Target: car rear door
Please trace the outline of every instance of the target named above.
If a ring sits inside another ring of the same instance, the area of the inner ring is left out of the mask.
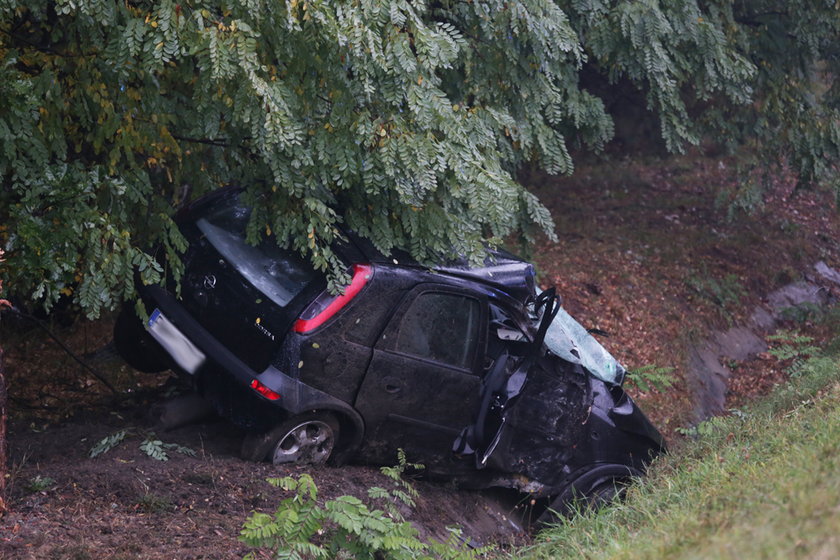
[[[396,448],[404,448],[409,459],[422,462],[431,467],[450,462],[453,442],[464,427],[471,423],[480,399],[481,374],[487,334],[487,302],[483,296],[448,286],[422,284],[410,292],[402,302],[375,345],[373,356],[355,403],[366,424],[366,454],[369,459],[379,461],[394,461]]]

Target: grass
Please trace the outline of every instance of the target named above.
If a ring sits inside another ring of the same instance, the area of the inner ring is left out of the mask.
[[[640,558],[649,559],[700,558],[840,558],[840,419],[840,337],[818,354],[799,361],[791,382],[779,388],[767,398],[736,415],[710,420],[698,433],[702,434],[654,464],[648,478],[631,489],[627,500],[593,514],[581,514],[541,533],[533,546],[517,552],[517,557],[538,558]]]
[[[147,492],[138,497],[137,504],[139,509],[146,513],[153,514],[159,514],[174,510],[175,505],[169,497]]]

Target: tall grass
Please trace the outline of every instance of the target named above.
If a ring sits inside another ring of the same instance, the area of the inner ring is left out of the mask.
[[[549,558],[698,558],[840,558],[840,338],[817,355],[800,362],[790,382],[759,403],[740,414],[711,420],[700,431],[703,435],[680,446],[677,451],[654,462],[648,477],[630,489],[627,500],[593,514],[581,514],[539,534],[535,546],[517,552],[518,557]]]

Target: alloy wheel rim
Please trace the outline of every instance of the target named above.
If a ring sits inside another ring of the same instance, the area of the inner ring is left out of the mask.
[[[322,463],[326,461],[332,450],[334,442],[334,434],[332,428],[325,422],[314,420],[301,423],[291,429],[283,436],[275,447],[272,462],[278,464],[298,462],[307,463]]]

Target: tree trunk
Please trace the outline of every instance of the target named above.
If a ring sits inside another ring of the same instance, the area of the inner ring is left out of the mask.
[[[5,379],[5,373],[3,355],[3,351],[0,347],[0,517],[4,514],[7,508],[5,498],[5,492],[7,468],[7,446],[6,437],[7,397]]]

